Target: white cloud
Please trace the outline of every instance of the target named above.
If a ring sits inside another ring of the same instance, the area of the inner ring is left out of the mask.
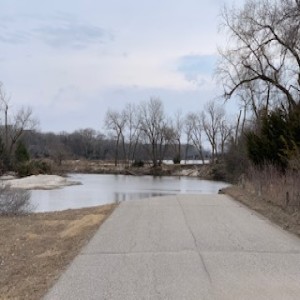
[[[141,98],[145,100],[152,95],[159,96],[165,101],[167,107],[183,105],[194,107],[196,97],[202,101],[216,94],[216,87],[213,81],[209,64],[216,51],[216,45],[219,39],[217,32],[217,17],[221,6],[218,0],[212,1],[207,0],[203,1],[194,0],[178,1],[169,0],[161,1],[156,0],[143,2],[136,0],[123,1],[119,0],[103,1],[94,0],[64,1],[54,0],[50,2],[30,0],[25,2],[12,0],[2,5],[0,44],[1,42],[0,79],[12,95],[12,100],[16,105],[31,104],[41,120],[41,129],[69,129],[76,125],[74,118],[95,124],[100,122],[95,111],[105,111],[111,105]],[[59,114],[60,119],[53,122]]]

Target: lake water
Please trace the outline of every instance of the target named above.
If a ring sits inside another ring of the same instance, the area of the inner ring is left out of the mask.
[[[31,191],[31,201],[35,208],[36,212],[56,211],[61,210],[94,206],[134,199],[139,199],[156,196],[183,194],[216,194],[220,189],[229,185],[223,182],[210,181],[189,177],[164,177],[142,176],[110,175],[88,174],[69,174],[70,180],[80,181],[82,185],[71,186],[60,189],[52,190],[35,190]]]

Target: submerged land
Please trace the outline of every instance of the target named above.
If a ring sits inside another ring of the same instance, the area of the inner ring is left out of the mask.
[[[0,216],[0,267],[1,271],[0,282],[0,299],[39,299],[45,294],[93,235],[99,227],[114,210],[115,204],[102,206],[47,213],[34,213],[18,216]],[[288,210],[280,206],[266,201],[254,193],[251,193],[240,186],[231,186],[221,191],[267,218],[287,231],[300,236],[300,214],[298,209]],[[107,173],[118,172],[117,174],[143,175],[151,171],[150,167],[137,168],[115,167],[111,164],[106,165],[89,162],[73,161],[64,166],[65,171],[85,173],[89,167],[89,173]],[[57,188],[72,184],[78,184],[78,182],[70,182],[68,178],[56,175],[39,175],[20,179],[6,178],[6,182],[12,186],[30,189],[39,188]],[[194,166],[190,165],[184,166],[171,166],[165,165],[160,168],[166,175],[185,176],[193,176],[203,178],[209,178],[210,170],[208,166]]]

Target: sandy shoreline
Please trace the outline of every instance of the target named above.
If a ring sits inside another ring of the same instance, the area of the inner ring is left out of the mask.
[[[32,175],[30,176],[18,179],[11,179],[1,178],[2,183],[6,186],[8,186],[12,188],[17,188],[30,190],[35,189],[42,189],[46,190],[62,188],[62,187],[74,185],[80,185],[81,183],[77,181],[73,181],[61,176],[55,175]]]

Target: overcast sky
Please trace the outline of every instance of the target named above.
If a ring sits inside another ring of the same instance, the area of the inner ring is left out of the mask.
[[[222,92],[214,82],[212,77],[217,56],[217,46],[223,44],[225,37],[218,33],[219,15],[224,3],[232,5],[232,0],[153,0],[149,1],[133,0],[53,0],[49,1],[33,0],[0,0],[0,79],[10,97],[11,111],[23,105],[30,105],[40,122],[39,129],[43,131],[72,131],[76,129],[91,127],[101,131],[103,127],[103,119],[108,108],[116,109],[124,107],[127,102],[138,103],[157,96],[162,100],[166,111],[171,114],[180,109],[184,112],[201,110],[205,102],[216,97]]]

